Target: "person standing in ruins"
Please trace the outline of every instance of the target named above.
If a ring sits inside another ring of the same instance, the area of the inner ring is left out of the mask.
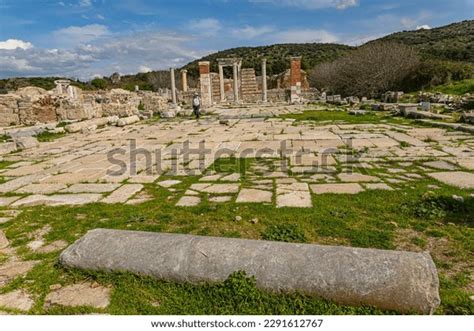
[[[196,119],[199,119],[200,115],[200,111],[201,101],[200,97],[196,92],[193,97],[192,103],[193,105],[193,112],[196,117]]]

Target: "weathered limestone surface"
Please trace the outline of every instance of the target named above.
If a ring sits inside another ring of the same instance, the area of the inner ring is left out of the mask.
[[[266,202],[268,203],[272,201],[272,193],[273,192],[264,190],[256,189],[242,189],[239,194],[236,200],[237,203],[262,203]]]
[[[6,293],[0,295],[0,307],[4,307],[9,309],[13,309],[17,310],[26,311],[30,310],[34,303],[30,295],[22,290],[17,290],[15,291]]]
[[[0,286],[2,286],[18,276],[23,275],[30,271],[38,262],[36,261],[11,261],[13,262],[8,262],[0,266]]]
[[[429,175],[437,180],[449,185],[456,186],[460,188],[469,189],[474,189],[474,173],[462,172],[461,170],[456,172],[444,172],[430,173]]]
[[[224,238],[100,229],[96,229],[89,232],[60,255],[60,262],[65,266],[91,270],[128,271],[171,281],[196,283],[224,281],[231,273],[243,269],[247,274],[255,276],[259,287],[270,290],[288,292],[300,291],[307,294],[320,296],[342,304],[359,305],[370,305],[385,309],[392,309],[401,312],[415,311],[426,314],[433,313],[440,302],[439,293],[439,283],[436,268],[429,254],[397,251],[313,245]]]
[[[48,294],[45,299],[45,306],[58,305],[75,307],[78,306],[88,306],[96,308],[105,308],[109,305],[111,289],[100,286],[95,286],[89,283],[82,283],[80,284],[75,284],[60,288]]]
[[[38,141],[35,137],[20,137],[15,139],[16,147],[21,150],[34,148],[39,146],[39,142]]]
[[[143,185],[139,184],[126,184],[121,187],[102,200],[102,202],[107,203],[122,203],[126,201],[134,195],[143,189]]]
[[[50,196],[44,195],[31,195],[19,200],[11,205],[15,207],[24,206],[34,206],[43,204],[52,206],[71,205],[79,205],[91,203],[96,202],[103,196],[99,194],[59,194]]]

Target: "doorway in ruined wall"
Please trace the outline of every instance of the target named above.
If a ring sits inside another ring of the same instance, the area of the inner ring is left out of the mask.
[[[218,72],[214,81],[219,83],[219,88],[215,87],[215,94],[213,94],[213,102],[224,103],[228,102],[239,103],[241,100],[241,74],[242,58],[221,58],[217,60],[218,62]],[[224,74],[224,68],[232,66],[232,81],[226,80]],[[229,82],[232,92],[231,94],[225,92],[229,91]]]

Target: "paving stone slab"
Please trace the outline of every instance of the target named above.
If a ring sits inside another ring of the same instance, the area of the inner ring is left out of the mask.
[[[126,184],[111,193],[110,195],[103,199],[102,200],[101,202],[106,203],[124,203],[134,195],[139,192],[143,189],[143,185],[141,184]]]
[[[342,173],[338,175],[338,178],[343,182],[379,182],[380,180],[378,177],[366,175],[358,173]]]
[[[144,175],[138,174],[140,175],[130,177],[128,180],[128,183],[139,183],[143,184],[148,183],[153,183],[161,176],[157,175],[148,175],[142,174]]]
[[[17,201],[10,206],[15,207],[20,207],[42,205],[56,206],[65,205],[80,205],[97,202],[102,198],[102,194],[58,194],[56,195],[31,195]]]
[[[270,203],[272,200],[272,192],[267,190],[253,189],[251,189],[243,188],[238,195],[236,201],[238,203]]]
[[[69,285],[53,291],[48,294],[45,299],[45,306],[48,307],[52,305],[58,305],[72,307],[86,306],[101,309],[107,308],[110,302],[111,289],[90,283],[81,283],[79,284]]]
[[[207,187],[206,187],[200,191],[202,192],[207,193],[217,194],[236,193],[237,193],[239,189],[239,184],[212,184]]]
[[[0,230],[0,250],[1,250],[8,247],[9,245],[9,241],[6,236],[3,230]]]
[[[354,183],[336,183],[332,184],[315,184],[309,185],[313,193],[318,194],[334,193],[335,194],[356,194],[360,192],[365,191],[360,184]]]
[[[0,266],[0,286],[4,285],[16,277],[23,275],[29,272],[39,261],[12,261],[4,264]]]
[[[297,191],[289,192],[285,190],[280,192],[277,187],[277,193],[276,200],[277,208],[286,207],[308,208],[312,206],[311,196],[309,191]]]
[[[365,184],[365,188],[367,189],[374,190],[393,190],[393,188],[388,185],[384,183],[368,183],[370,184]]]
[[[197,205],[201,202],[201,198],[197,196],[184,196],[180,198],[181,199],[177,202],[176,206],[188,207]]]
[[[30,184],[19,189],[14,192],[18,193],[37,194],[50,194],[55,193],[64,189],[67,187],[65,184],[52,184],[42,183],[40,184]]]
[[[180,183],[182,182],[179,180],[166,180],[164,181],[158,182],[157,184],[162,187],[167,188],[171,187]]]
[[[0,294],[0,307],[17,310],[24,311],[29,311],[32,307],[35,301],[31,297],[26,291],[20,289],[10,292],[4,294]]]
[[[223,177],[219,180],[224,181],[226,181],[235,182],[240,180],[241,176],[239,173],[234,173]]]
[[[465,172],[459,171],[454,172],[444,172],[428,173],[428,175],[435,179],[444,183],[450,185],[465,189],[474,189],[474,173]]]
[[[231,196],[213,196],[215,197],[210,197],[209,200],[211,202],[219,203],[223,203],[231,201],[233,197]]]
[[[0,197],[0,207],[4,207],[8,206],[12,203],[16,201],[22,197],[20,196],[12,196],[10,197]]]
[[[215,175],[211,175],[205,176],[200,178],[199,181],[218,181],[222,176],[222,174],[213,174]]]
[[[62,192],[67,193],[106,193],[111,192],[115,190],[119,187],[120,187],[120,184],[105,183],[101,184],[100,184],[99,184],[77,183],[79,184],[73,184],[73,185],[62,190]]]
[[[423,163],[423,165],[428,167],[437,169],[442,170],[455,170],[459,168],[457,166],[443,160],[438,160],[436,161],[432,161]]]
[[[48,177],[48,175],[42,174],[34,174],[32,175],[24,176],[13,179],[6,182],[2,184],[0,184],[0,193],[5,193],[12,192],[18,189],[23,186],[39,181]]]
[[[68,242],[67,242],[63,240],[52,241],[51,243],[41,247],[36,250],[39,253],[49,253],[57,251],[62,250],[68,246]]]

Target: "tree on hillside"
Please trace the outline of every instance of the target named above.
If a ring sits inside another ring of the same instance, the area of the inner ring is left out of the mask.
[[[353,95],[375,97],[386,91],[401,89],[405,80],[415,73],[420,64],[420,59],[417,53],[411,47],[396,43],[385,43],[381,42],[366,45],[360,48],[346,56],[332,62],[319,64],[312,70],[309,77],[311,85],[330,92],[341,94],[345,96]]]

